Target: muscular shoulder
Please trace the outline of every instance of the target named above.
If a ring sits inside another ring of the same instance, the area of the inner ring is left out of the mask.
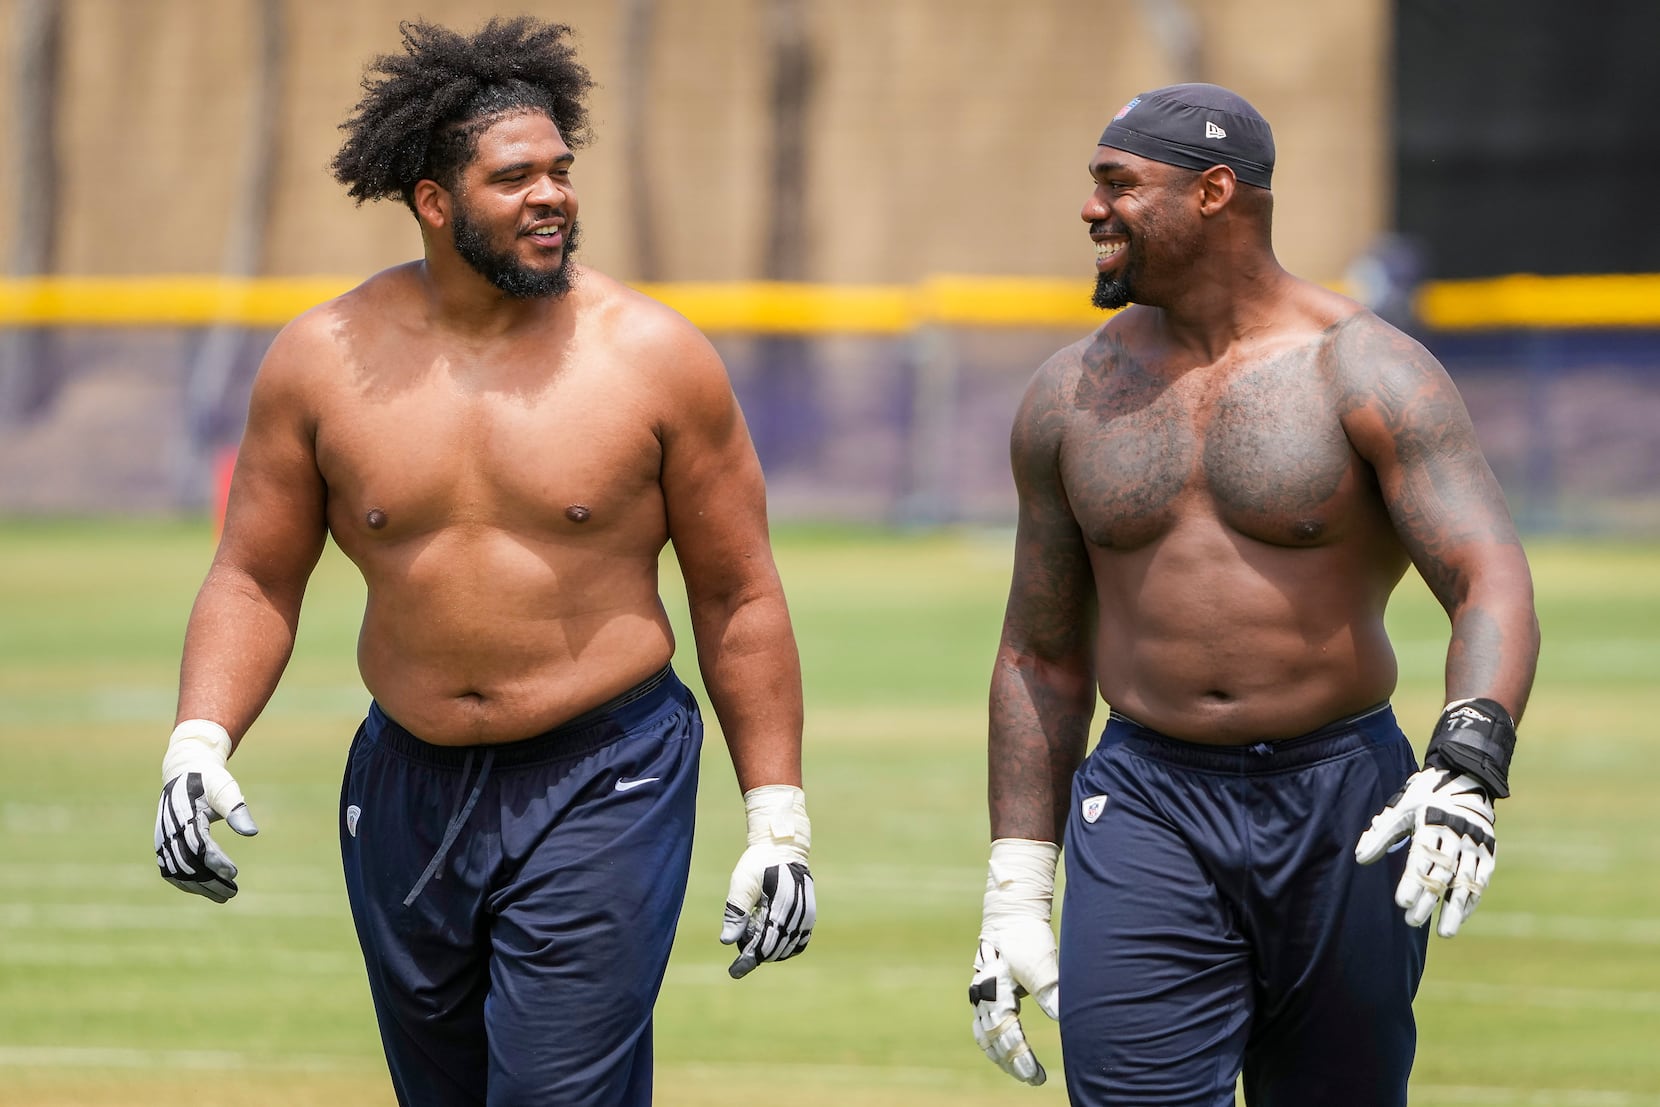
[[[250,417],[281,414],[312,422],[321,403],[320,394],[332,378],[339,361],[339,336],[344,316],[344,307],[353,293],[347,293],[304,311],[281,328],[266,350],[255,378]]]
[[[1090,350],[1100,338],[1098,332],[1058,350],[1046,359],[1029,380],[1016,416],[1014,431],[1016,444],[1036,445],[1044,443],[1057,448],[1065,414],[1069,409],[1083,375],[1083,366]]]
[[[577,305],[581,328],[588,338],[614,352],[620,364],[661,399],[668,416],[685,411],[688,405],[713,404],[722,408],[730,399],[731,387],[725,366],[710,340],[678,310],[597,271],[584,269],[575,293],[581,297]]]
[[[279,331],[268,350],[261,374],[300,383],[309,375],[331,377],[352,346],[390,326],[395,326],[410,313],[411,264],[380,272],[351,289],[296,316]]]
[[[1058,451],[1065,430],[1079,413],[1108,417],[1117,406],[1135,403],[1134,394],[1150,385],[1144,358],[1135,351],[1145,341],[1138,336],[1146,324],[1146,311],[1133,307],[1112,317],[1090,334],[1054,353],[1042,364],[1029,383],[1016,420],[1016,449],[1023,445]]]
[[[1419,341],[1356,304],[1352,311],[1334,320],[1324,333],[1321,354],[1331,381],[1345,432],[1364,455],[1375,459],[1380,449],[1396,455],[1411,445],[1433,450],[1440,444],[1469,435],[1469,417],[1463,399],[1438,359]]]
[[[623,283],[592,269],[583,269],[574,295],[579,296],[578,311],[589,327],[598,328],[610,346],[645,359],[646,364],[659,367],[672,366],[678,359],[712,350],[706,337],[682,314],[670,306]]]
[[[1350,310],[1337,312],[1321,333],[1321,357],[1346,411],[1389,400],[1391,392],[1419,389],[1427,385],[1439,388],[1447,383],[1446,373],[1436,358],[1422,343],[1359,305],[1346,301]]]
[[[1010,457],[1017,483],[1024,487],[1030,482],[1053,479],[1066,435],[1082,398],[1095,387],[1094,382],[1111,371],[1112,350],[1123,342],[1111,320],[1091,334],[1055,352],[1042,363],[1030,379],[1016,413],[1010,437]]]

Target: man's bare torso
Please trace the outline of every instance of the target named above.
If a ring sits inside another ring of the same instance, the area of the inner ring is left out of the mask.
[[[1170,736],[1199,742],[1236,743],[1297,735],[1386,700],[1398,674],[1382,621],[1388,597],[1409,562],[1394,534],[1371,469],[1350,444],[1340,421],[1362,367],[1334,365],[1329,330],[1366,321],[1345,301],[1313,289],[1264,337],[1235,343],[1214,365],[1184,364],[1152,327],[1153,313],[1131,309],[1078,348],[1080,364],[1061,450],[1059,475],[1090,555],[1099,607],[1095,652],[1101,693],[1112,707]]]
[[[570,308],[513,337],[467,342],[434,326],[425,316],[413,266],[389,271],[336,305],[311,383],[317,467],[326,486],[328,530],[363,574],[369,594],[359,643],[359,666],[367,687],[390,715],[427,741],[449,744],[508,741],[539,733],[620,693],[667,664],[674,642],[657,590],[657,562],[668,536],[660,476],[665,397],[652,387],[653,376],[622,351],[616,329],[641,308],[626,291],[594,274],[567,295]]]

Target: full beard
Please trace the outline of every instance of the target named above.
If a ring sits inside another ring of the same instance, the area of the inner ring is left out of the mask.
[[[458,206],[453,215],[453,240],[458,254],[477,272],[506,295],[519,299],[561,297],[570,291],[576,275],[570,262],[578,244],[578,225],[572,221],[565,229],[565,239],[560,265],[552,270],[536,269],[521,263],[511,251],[495,249],[484,231]]]

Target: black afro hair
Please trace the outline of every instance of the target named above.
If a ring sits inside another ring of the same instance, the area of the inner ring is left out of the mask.
[[[398,197],[411,206],[416,182],[426,178],[452,189],[459,173],[476,152],[477,135],[501,116],[528,110],[546,112],[572,150],[585,145],[589,137],[585,98],[593,83],[586,69],[575,60],[571,27],[524,17],[491,20],[471,37],[422,20],[399,24],[405,52],[379,56],[370,64],[362,81],[365,94],[341,128],[348,136],[330,165],[334,176],[357,202]]]

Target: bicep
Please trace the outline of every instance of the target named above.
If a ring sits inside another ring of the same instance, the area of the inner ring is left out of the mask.
[[[1016,532],[1012,574],[1002,633],[1002,647],[1006,651],[1053,663],[1081,660],[1089,654],[1089,627],[1093,621],[1095,594],[1090,566],[1080,533],[1067,514],[1023,496]]]
[[[300,592],[318,559],[326,536],[326,489],[317,465],[312,402],[304,385],[303,365],[295,364],[300,354],[279,337],[256,376],[243,437],[238,450],[225,511],[224,528],[214,566],[247,575],[261,590],[271,594]]]
[[[1061,432],[1065,417],[1047,407],[1040,391],[1035,390],[1023,403],[1011,437],[1011,465],[1019,501],[1012,575],[1003,628],[1002,649],[1044,661],[1076,664],[1087,661],[1096,600],[1092,569],[1085,543],[1068,499],[1060,473]]]
[[[758,580],[772,579],[767,523],[765,483],[761,467],[735,394],[717,355],[701,341],[682,343],[662,425],[662,484],[669,536],[692,596],[727,593]]]

